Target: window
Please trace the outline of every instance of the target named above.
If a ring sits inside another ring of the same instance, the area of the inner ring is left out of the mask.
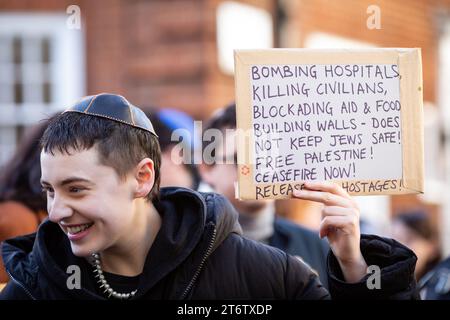
[[[59,110],[61,110],[84,94],[84,59],[83,36],[81,30],[71,30],[66,27],[67,16],[63,14],[33,14],[5,13],[0,15],[0,161],[0,165],[4,164],[12,155],[26,127],[31,125]]]
[[[219,67],[225,73],[230,75],[234,74],[234,49],[265,49],[273,47],[273,26],[272,17],[270,13],[262,9],[252,6],[231,1],[225,1],[218,6],[217,11],[217,38]]]

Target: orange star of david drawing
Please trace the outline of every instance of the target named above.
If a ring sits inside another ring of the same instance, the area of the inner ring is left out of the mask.
[[[247,166],[243,166],[241,169],[241,174],[244,175],[248,175],[250,172],[250,168]]]

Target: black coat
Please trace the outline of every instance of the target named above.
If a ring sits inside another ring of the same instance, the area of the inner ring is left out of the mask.
[[[203,194],[180,188],[166,188],[161,190],[161,200],[154,205],[162,217],[162,226],[150,250],[137,286],[138,290],[135,299],[324,299],[329,299],[330,295],[307,265],[280,250],[242,237],[236,211],[224,197],[216,194]],[[106,299],[99,291],[94,279],[91,266],[83,259],[73,255],[67,237],[56,224],[48,221],[41,225],[36,234],[9,240],[3,245],[3,258],[11,280],[0,295],[0,299]],[[330,252],[328,258],[329,285],[333,298],[396,298],[411,299],[417,297],[413,275],[416,258],[410,250],[395,241],[372,236],[363,236],[361,243],[362,252],[368,264],[378,264],[381,268],[381,290],[368,290],[365,279],[355,284],[348,284],[341,280],[342,275],[335,257]],[[81,289],[68,290],[66,282],[69,276],[66,272],[69,265],[78,265],[81,271]]]
[[[298,225],[285,219],[277,217],[274,222],[274,232],[267,243],[270,245],[276,247],[291,255],[298,256],[316,272],[318,273],[321,283],[328,288],[327,261],[327,256],[330,249],[327,241],[319,237],[318,233]]]

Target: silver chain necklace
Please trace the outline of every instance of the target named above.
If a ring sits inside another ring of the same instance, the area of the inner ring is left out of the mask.
[[[125,300],[131,298],[136,294],[137,290],[137,289],[129,293],[119,293],[112,289],[106,280],[100,265],[100,255],[97,253],[93,253],[92,256],[95,268],[94,270],[95,276],[99,278],[100,279],[96,282],[100,285],[100,289],[104,291],[102,292],[105,294],[109,294],[107,298],[113,297],[117,299]]]

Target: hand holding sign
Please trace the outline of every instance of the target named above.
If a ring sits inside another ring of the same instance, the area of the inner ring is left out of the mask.
[[[360,237],[359,218],[360,212],[356,203],[347,192],[338,185],[334,183],[325,181],[326,182],[305,182],[304,189],[294,191],[293,196],[296,198],[319,202],[323,204],[322,215],[323,218],[320,227],[320,237],[327,237],[331,248],[339,263],[345,278],[347,282],[357,282],[366,275],[367,266],[360,250]]]

